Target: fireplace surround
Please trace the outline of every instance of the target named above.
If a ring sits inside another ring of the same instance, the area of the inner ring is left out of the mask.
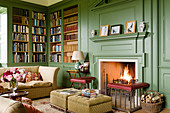
[[[138,79],[138,60],[136,59],[100,59],[98,60],[99,64],[99,79],[98,77],[99,83],[99,91],[100,89],[103,93],[106,89],[106,87],[107,83],[111,83],[116,80],[121,79],[123,79],[121,80],[128,78],[126,77],[125,77],[128,73],[128,77],[131,77],[132,80],[132,78],[134,79]],[[128,81],[127,84],[128,84],[131,82],[127,80]],[[129,70],[124,70],[127,69]]]

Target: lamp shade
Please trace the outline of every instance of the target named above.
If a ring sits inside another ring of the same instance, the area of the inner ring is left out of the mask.
[[[84,56],[82,51],[74,51],[73,53],[72,60],[84,60]]]

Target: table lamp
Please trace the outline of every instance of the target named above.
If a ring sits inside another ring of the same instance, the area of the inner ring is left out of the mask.
[[[79,60],[84,60],[84,56],[82,51],[74,51],[72,56],[72,60],[76,60],[75,67],[76,70],[79,70],[79,66],[80,64]]]

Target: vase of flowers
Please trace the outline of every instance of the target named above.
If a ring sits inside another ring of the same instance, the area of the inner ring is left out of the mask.
[[[13,77],[12,78],[9,83],[10,87],[11,90],[12,88],[13,95],[15,95],[15,91],[16,91],[18,87],[18,83],[16,79]]]
[[[17,91],[18,85],[18,81],[17,80],[18,76],[20,73],[18,69],[19,68],[14,68],[14,71],[13,68],[9,69],[11,70],[6,70],[1,76],[1,81],[4,82],[9,82],[9,86],[13,93],[14,96],[15,94],[16,89]]]

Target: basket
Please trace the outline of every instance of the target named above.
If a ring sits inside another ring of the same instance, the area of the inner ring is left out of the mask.
[[[163,100],[162,102],[161,97],[158,103],[147,103],[141,102],[142,110],[147,113],[159,113],[161,111],[162,107]],[[159,93],[155,91],[151,90],[149,90],[145,92],[145,96],[147,93],[148,92],[153,92],[158,95],[159,95]]]

